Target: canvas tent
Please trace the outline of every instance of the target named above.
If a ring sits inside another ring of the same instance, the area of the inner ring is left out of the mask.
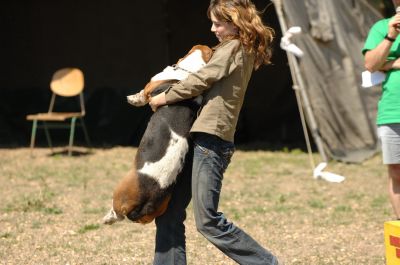
[[[379,95],[379,88],[361,89],[361,73],[364,69],[361,51],[370,26],[380,18],[380,14],[365,1],[361,0],[354,1],[344,0],[273,0],[284,33],[291,26],[300,26],[304,33],[295,38],[295,44],[306,54],[299,60],[294,55],[288,54],[293,80],[300,92],[296,94],[300,97],[307,122],[323,160],[330,158],[350,162],[359,162],[373,155],[378,149],[375,125],[375,115],[376,105]]]

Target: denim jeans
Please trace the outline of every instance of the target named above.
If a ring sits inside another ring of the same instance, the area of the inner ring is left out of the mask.
[[[185,165],[179,176],[173,191],[172,196],[167,209],[165,213],[155,219],[156,229],[155,256],[154,255],[153,265],[186,265],[185,230],[184,221],[186,218],[186,209],[191,199],[191,179],[193,151],[192,144],[191,142],[191,147],[185,159]]]
[[[247,265],[278,265],[276,258],[242,230],[226,219],[222,213],[217,211],[222,185],[223,174],[229,163],[234,151],[234,144],[208,134],[196,133],[194,137],[194,149],[187,155],[184,168],[175,187],[172,197],[166,212],[155,220],[156,226],[156,240],[154,265],[186,265],[185,230],[184,221],[186,217],[186,210],[193,193],[193,205],[196,227],[201,234],[225,254],[240,264]]]
[[[226,219],[223,213],[218,212],[219,199],[222,186],[223,174],[229,163],[234,151],[234,147],[233,143],[225,141],[215,136],[203,133],[199,133],[194,135],[194,151],[192,175],[192,191],[194,215],[197,229],[204,237],[224,253],[239,264],[248,265],[256,265],[260,264],[267,265],[273,265],[278,264],[276,257],[257,243],[257,242],[242,230]]]

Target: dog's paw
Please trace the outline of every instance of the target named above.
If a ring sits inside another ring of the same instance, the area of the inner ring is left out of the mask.
[[[142,89],[140,92],[132,95],[127,96],[127,99],[128,103],[134,106],[138,107],[146,105],[147,103],[146,99],[144,95],[144,91]]]
[[[118,221],[122,221],[124,219],[123,215],[122,217],[118,215],[117,214],[114,210],[115,209],[110,209],[110,210],[103,218],[103,224],[111,225]]]

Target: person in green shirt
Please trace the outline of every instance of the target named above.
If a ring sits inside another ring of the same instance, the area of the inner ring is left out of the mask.
[[[365,65],[366,69],[371,72],[382,71],[386,73],[386,78],[382,84],[382,94],[378,104],[377,122],[378,130],[378,136],[381,142],[382,148],[383,163],[388,165],[389,186],[388,187],[390,200],[397,219],[400,219],[400,57],[400,38],[398,38],[400,31],[400,12],[393,16],[393,17],[381,20],[375,23],[371,28],[362,51],[364,55]],[[400,0],[393,0],[395,7],[400,6]]]

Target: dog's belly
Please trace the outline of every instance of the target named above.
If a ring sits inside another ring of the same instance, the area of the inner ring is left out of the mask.
[[[187,139],[170,130],[170,137],[168,145],[163,157],[159,160],[155,162],[145,162],[142,168],[138,169],[138,173],[147,175],[149,177],[154,179],[159,184],[161,189],[166,188],[175,182],[177,176],[182,169],[184,159],[189,147]]]

